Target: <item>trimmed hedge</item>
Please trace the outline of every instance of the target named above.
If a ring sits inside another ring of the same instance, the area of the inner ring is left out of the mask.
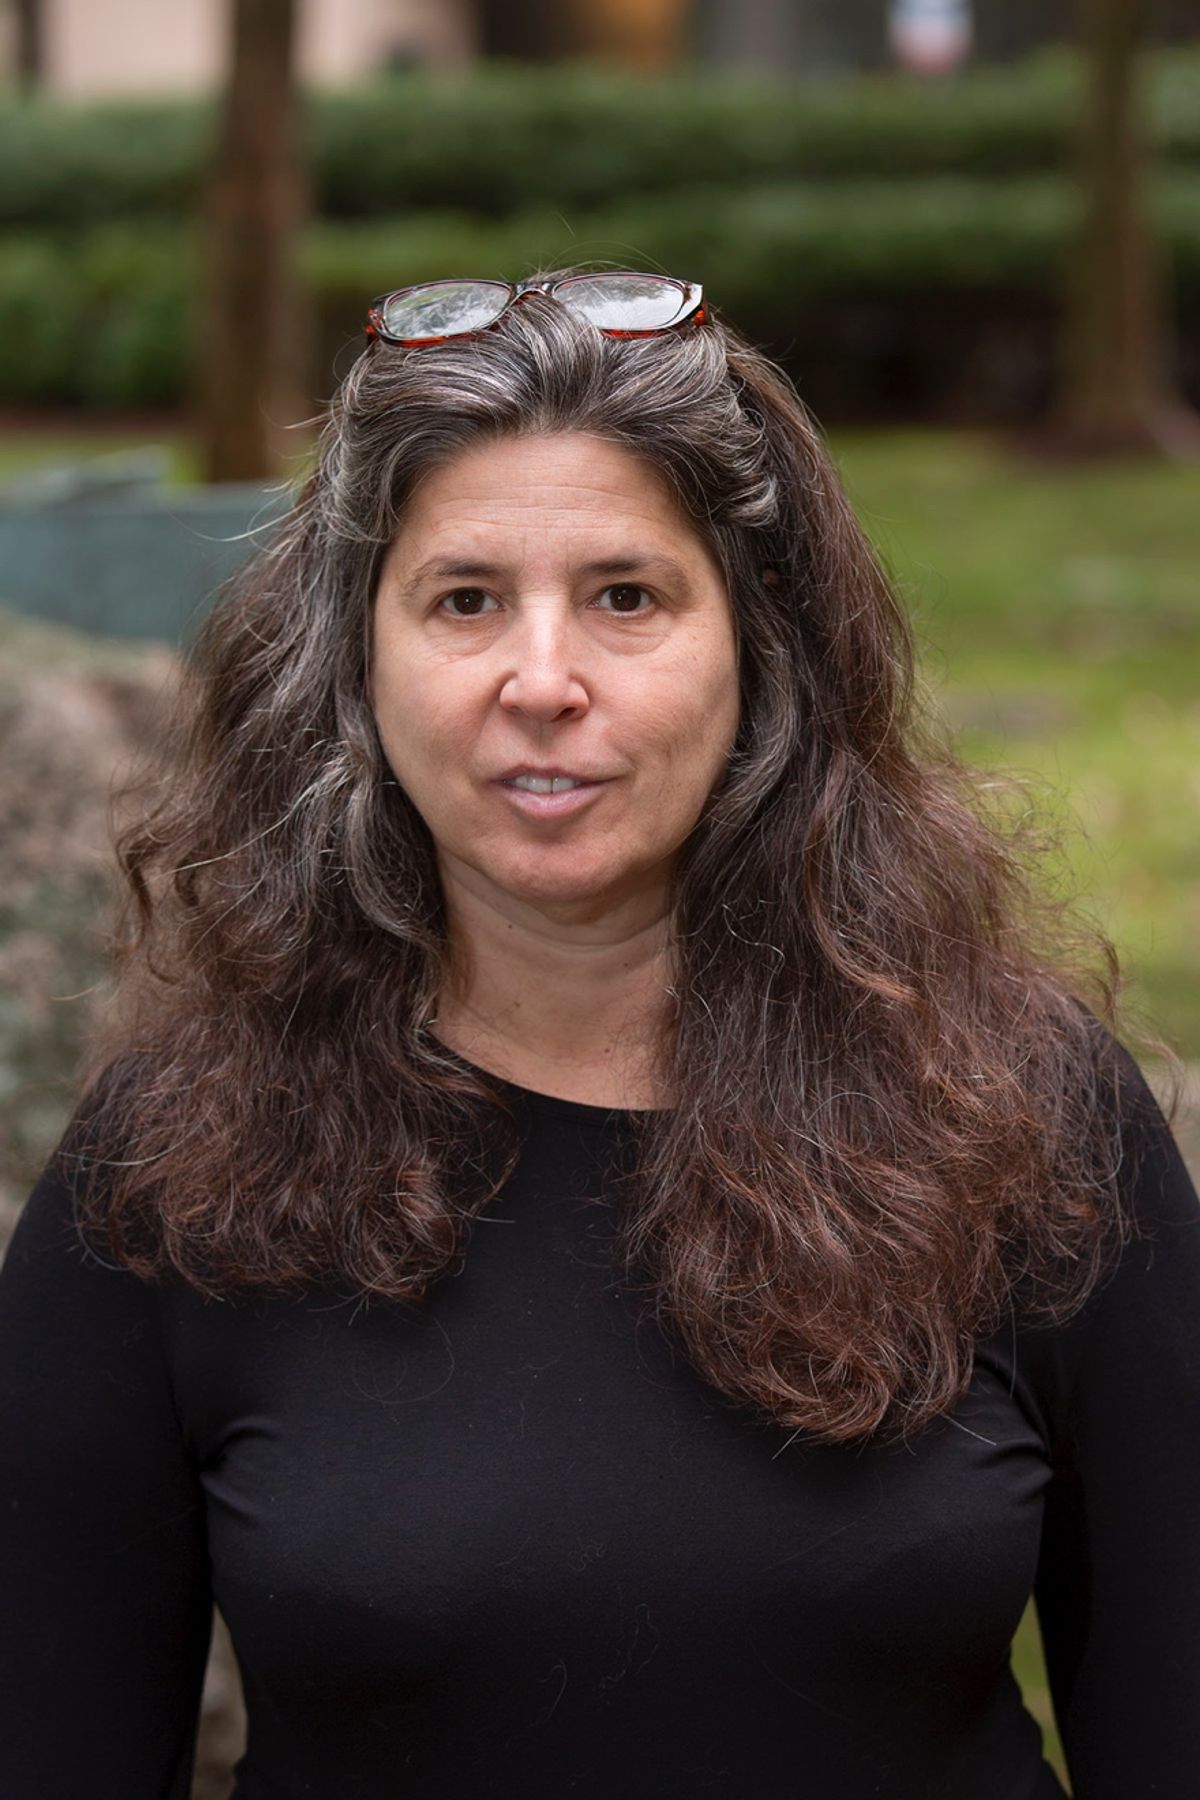
[[[950,82],[929,84],[892,74],[837,82],[770,81],[690,71],[656,79],[586,64],[542,68],[492,61],[464,73],[437,71],[396,76],[355,91],[311,97],[307,124],[318,213],[330,219],[388,218],[400,211],[459,209],[489,218],[536,208],[588,209],[704,185],[734,190],[765,181],[903,179],[940,174],[997,178],[1056,172],[1063,164],[1078,103],[1080,70],[1070,52],[1053,50],[1017,65],[978,70]],[[88,226],[123,218],[178,218],[195,204],[213,128],[212,106],[193,101],[78,105],[9,99],[0,104],[0,227]],[[1152,61],[1152,131],[1161,156],[1171,163],[1200,165],[1200,52],[1159,52]]]
[[[1053,318],[1078,198],[1067,180],[1047,177],[1022,181],[938,179],[811,186],[777,183],[745,189],[697,188],[570,216],[544,209],[497,222],[455,213],[426,213],[386,222],[318,224],[306,236],[302,259],[322,327],[315,391],[329,390],[331,365],[340,370],[360,346],[366,301],[385,288],[439,275],[476,273],[521,276],[540,266],[593,259],[667,269],[703,281],[716,309],[786,361],[793,347],[807,361],[816,347],[797,334],[805,317],[900,313],[907,319],[1025,311]],[[158,406],[184,399],[192,349],[196,246],[185,229],[163,224],[102,226],[85,233],[10,233],[0,241],[0,402],[77,403],[111,407]],[[1159,180],[1156,203],[1183,308],[1200,312],[1200,182],[1176,173]]]
[[[185,395],[194,337],[189,301],[194,255],[179,229],[104,227],[69,241],[47,234],[6,235],[0,242],[0,402],[11,404],[81,404],[115,408],[174,405]]]

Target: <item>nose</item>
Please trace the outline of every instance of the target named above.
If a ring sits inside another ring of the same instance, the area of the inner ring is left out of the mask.
[[[557,609],[532,609],[503,640],[507,664],[501,683],[499,698],[503,708],[540,724],[582,717],[590,705],[588,685],[580,661],[583,648],[567,617]]]

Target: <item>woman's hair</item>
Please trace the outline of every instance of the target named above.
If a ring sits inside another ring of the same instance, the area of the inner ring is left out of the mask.
[[[718,1390],[781,1423],[834,1441],[910,1432],[950,1407],[968,1385],[976,1336],[998,1328],[1017,1299],[1043,1319],[1065,1319],[1098,1282],[1111,1229],[1128,1234],[1117,1192],[1115,956],[1026,873],[1039,842],[915,715],[912,647],[903,608],[848,504],[816,427],[782,373],[720,320],[682,333],[615,341],[537,293],[479,337],[412,351],[376,344],[357,360],[332,403],[317,465],[279,534],[208,616],[190,659],[177,760],[153,805],[117,841],[129,895],[115,944],[126,1005],[95,1050],[96,1158],[109,1165],[82,1202],[115,1257],[148,1278],[172,1268],[205,1292],[321,1286],[412,1299],[461,1261],[475,1219],[512,1167],[520,1145],[500,1090],[427,1031],[451,968],[431,835],[387,767],[367,695],[369,621],[379,566],[418,478],[464,449],[513,433],[593,432],[652,464],[721,564],[735,614],[742,716],[728,765],[681,854],[673,882],[672,1010],[659,1070],[673,1108],[628,1116],[634,1151],[618,1217],[624,1254],[695,1366]]]

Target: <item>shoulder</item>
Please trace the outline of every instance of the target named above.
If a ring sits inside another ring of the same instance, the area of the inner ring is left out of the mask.
[[[1111,1153],[1112,1229],[1105,1240],[1097,1279],[1081,1308],[1058,1327],[1038,1329],[1025,1339],[1031,1363],[1049,1384],[1053,1409],[1064,1419],[1090,1407],[1109,1408],[1113,1417],[1126,1402],[1157,1409],[1171,1392],[1182,1402],[1185,1391],[1200,1404],[1200,1199],[1174,1133],[1145,1074],[1129,1050],[1110,1037],[1104,1051],[1099,1103],[1107,1116]]]
[[[1127,1219],[1137,1237],[1149,1237],[1159,1231],[1193,1233],[1200,1219],[1200,1202],[1179,1144],[1152,1087],[1135,1058],[1125,1046],[1112,1038],[1102,1096],[1113,1125],[1113,1140],[1117,1154],[1115,1181]]]
[[[113,1170],[126,1152],[126,1138],[122,1126],[123,1104],[135,1086],[135,1073],[128,1063],[112,1064],[86,1086],[19,1215],[5,1260],[3,1277],[10,1292],[15,1282],[84,1281],[89,1271],[124,1275],[106,1257],[102,1228],[106,1192]]]

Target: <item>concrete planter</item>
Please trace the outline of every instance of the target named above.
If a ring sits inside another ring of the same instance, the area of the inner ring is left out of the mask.
[[[290,489],[246,483],[190,488],[165,485],[166,453],[141,450],[66,469],[43,471],[0,487],[0,603],[27,614],[105,636],[185,643],[221,586],[265,540],[292,500]]]

